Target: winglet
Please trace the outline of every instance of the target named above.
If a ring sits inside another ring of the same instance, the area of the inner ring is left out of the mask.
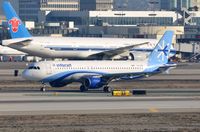
[[[150,65],[160,65],[167,64],[168,62],[169,55],[170,53],[170,49],[172,45],[172,41],[174,33],[173,31],[166,31],[165,33],[156,46],[150,55],[149,54],[148,63]]]
[[[9,30],[10,33],[12,38],[24,38],[31,37],[30,33],[28,31],[25,27],[24,25],[18,16],[10,3],[11,2],[5,1],[3,3],[3,9],[8,22]]]

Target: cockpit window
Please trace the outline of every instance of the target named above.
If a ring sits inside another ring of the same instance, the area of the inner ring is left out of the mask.
[[[38,66],[30,66],[28,69],[40,70],[40,67]]]
[[[27,69],[33,69],[33,67],[31,66]]]

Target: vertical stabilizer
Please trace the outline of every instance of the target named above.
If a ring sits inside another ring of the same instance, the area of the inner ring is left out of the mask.
[[[149,56],[148,63],[150,65],[160,65],[168,63],[169,53],[170,55],[170,50],[172,45],[172,41],[174,33],[173,31],[166,31],[165,33],[156,46],[152,52]]]
[[[15,11],[10,3],[11,2],[5,1],[3,3],[3,9],[8,22],[9,30],[10,34],[12,38],[22,38],[31,37],[30,33],[28,31],[25,27],[21,20],[19,18]]]

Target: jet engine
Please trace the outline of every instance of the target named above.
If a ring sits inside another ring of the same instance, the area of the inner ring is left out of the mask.
[[[149,53],[144,52],[132,51],[131,52],[127,52],[120,55],[118,55],[111,59],[118,60],[143,60],[147,58],[149,54]]]
[[[129,55],[129,60],[144,60],[148,57],[149,53],[141,52],[130,52]]]
[[[90,89],[95,89],[100,88],[105,84],[103,83],[101,78],[97,78],[93,77],[91,78],[86,78],[84,82],[84,86]]]

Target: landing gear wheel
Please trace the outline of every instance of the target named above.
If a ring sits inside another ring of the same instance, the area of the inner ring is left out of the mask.
[[[83,85],[80,86],[80,91],[83,92],[88,91],[88,89]]]
[[[41,92],[45,92],[46,90],[43,86],[40,90]]]
[[[46,84],[44,83],[41,84],[43,85],[40,89],[41,92],[45,92],[46,90]]]
[[[104,92],[107,93],[111,91],[111,88],[109,86],[105,86],[103,89]]]

